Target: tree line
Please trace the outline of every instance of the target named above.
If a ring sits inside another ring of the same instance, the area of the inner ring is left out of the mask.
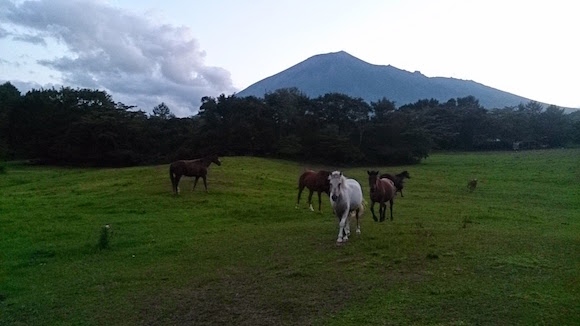
[[[123,166],[165,163],[179,159],[189,159],[215,153],[223,156],[248,155],[343,164],[410,164],[419,162],[435,150],[512,150],[515,143],[522,148],[549,148],[580,144],[580,112],[565,114],[563,109],[554,106],[544,107],[536,102],[501,109],[485,110],[474,97],[455,98],[443,103],[433,99],[423,100],[396,108],[395,103],[385,98],[371,103],[342,94],[331,93],[315,98],[308,97],[295,88],[282,89],[266,94],[264,98],[231,96],[203,97],[198,114],[184,118],[175,117],[167,105],[162,102],[148,114],[129,105],[114,101],[106,91],[68,88],[32,90],[23,95],[10,83],[0,84],[0,159],[32,159],[40,163],[103,166]]]

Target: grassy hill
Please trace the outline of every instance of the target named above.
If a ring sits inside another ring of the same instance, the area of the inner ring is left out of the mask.
[[[148,324],[244,325],[481,324],[576,324],[580,313],[580,171],[580,149],[524,152],[435,154],[417,166],[378,168],[382,173],[408,170],[413,178],[407,181],[404,198],[395,199],[394,222],[375,223],[366,211],[360,236],[354,235],[346,245],[336,246],[337,224],[325,195],[322,215],[308,211],[304,193],[300,209],[295,209],[297,178],[304,168],[321,168],[290,162],[247,157],[225,157],[222,166],[211,166],[208,179],[209,193],[202,192],[203,186],[192,192],[190,178],[182,179],[180,196],[172,196],[167,165],[118,169],[81,169],[33,167],[9,162],[0,178],[0,325],[53,325],[62,324],[107,325]],[[377,167],[344,168],[345,175],[358,179],[368,200],[366,170]],[[465,186],[470,178],[479,178],[478,188],[470,194]],[[105,224],[110,224],[107,241],[99,240]]]

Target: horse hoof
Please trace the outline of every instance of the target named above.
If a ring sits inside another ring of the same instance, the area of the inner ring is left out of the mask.
[[[357,229],[356,232],[357,234],[361,234],[361,230],[359,229]]]
[[[314,212],[314,210],[312,206],[309,207],[310,211]]]

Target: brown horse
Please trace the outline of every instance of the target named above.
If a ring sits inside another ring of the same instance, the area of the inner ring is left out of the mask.
[[[203,179],[205,190],[207,193],[207,184],[206,182],[207,170],[210,164],[213,163],[220,166],[221,162],[216,154],[199,159],[191,160],[181,160],[171,163],[169,170],[169,174],[171,181],[174,194],[179,194],[179,182],[182,176],[195,177],[195,180],[193,186],[193,190],[195,189],[197,182],[200,177]]]
[[[395,195],[397,190],[394,184],[390,179],[386,178],[378,178],[378,171],[367,171],[369,179],[371,206],[370,206],[374,221],[377,222],[377,219],[374,212],[374,206],[375,202],[378,202],[380,206],[379,212],[380,218],[380,222],[384,222],[385,218],[386,210],[386,202],[389,201],[390,203],[390,216],[391,222],[393,219],[393,203]]]
[[[403,196],[402,190],[404,186],[404,179],[406,178],[410,179],[411,178],[408,172],[406,170],[398,174],[394,175],[392,175],[387,173],[383,174],[380,175],[380,178],[387,178],[391,180],[394,184],[398,192],[400,192],[402,198]]]
[[[309,196],[308,198],[309,210],[314,211],[311,201],[314,190],[318,193],[319,208],[319,212],[321,212],[321,193],[324,192],[328,195],[330,190],[329,176],[332,172],[323,170],[316,172],[311,170],[307,170],[300,176],[298,184],[298,195],[296,207],[297,208],[299,207],[299,203],[302,191],[306,186],[309,190]]]

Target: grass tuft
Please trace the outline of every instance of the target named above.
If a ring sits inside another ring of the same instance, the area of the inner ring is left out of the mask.
[[[97,244],[97,248],[101,250],[108,249],[110,245],[110,240],[111,228],[109,224],[107,224],[101,227],[99,239]]]

